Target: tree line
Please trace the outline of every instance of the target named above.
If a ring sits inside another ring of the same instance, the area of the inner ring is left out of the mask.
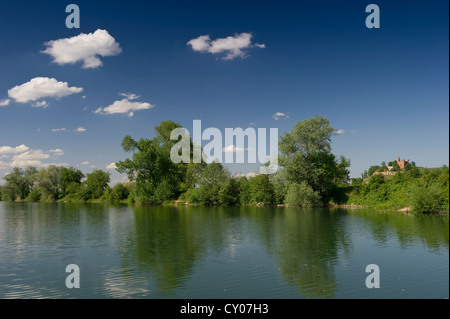
[[[34,167],[15,168],[3,178],[7,181],[0,191],[2,200],[50,201],[48,200],[75,201],[101,200],[108,201],[126,201],[138,204],[158,205],[179,200],[206,206],[228,205],[278,205],[283,204],[300,207],[316,207],[326,205],[335,195],[341,185],[349,182],[349,171],[350,161],[343,156],[336,156],[331,153],[331,140],[335,130],[326,118],[318,116],[296,123],[293,129],[280,137],[279,150],[279,160],[280,168],[276,173],[251,177],[233,175],[220,163],[214,161],[210,163],[174,163],[170,158],[170,151],[178,141],[170,139],[171,131],[182,126],[172,121],[164,121],[155,127],[156,136],[151,139],[143,138],[135,140],[129,136],[125,136],[121,145],[124,151],[130,154],[129,158],[116,163],[118,172],[126,174],[130,182],[109,187],[110,173],[98,169],[85,175],[77,168],[50,166],[39,170]]]
[[[127,135],[123,139],[121,145],[124,151],[130,154],[128,158],[116,163],[116,171],[127,175],[130,182],[117,184],[113,187],[107,186],[110,182],[110,173],[98,169],[85,175],[78,168],[50,166],[39,170],[35,167],[15,168],[3,178],[6,182],[0,189],[0,198],[4,200],[51,201],[123,201],[145,205],[159,205],[178,201],[207,206],[262,205],[284,205],[296,207],[320,207],[330,204],[358,204],[385,208],[410,206],[421,212],[448,210],[448,167],[435,170],[425,170],[417,168],[414,163],[409,164],[401,174],[387,176],[372,174],[377,170],[382,171],[388,168],[385,163],[371,167],[359,178],[350,180],[349,175],[350,160],[341,155],[336,157],[331,151],[331,140],[336,131],[325,117],[317,116],[296,123],[292,129],[279,137],[279,169],[273,174],[257,175],[249,178],[241,175],[234,175],[220,163],[214,161],[210,163],[174,163],[170,158],[170,150],[179,141],[170,139],[171,131],[182,126],[172,121],[164,121],[154,128],[156,135],[153,139],[143,138],[136,140]],[[388,164],[396,169],[396,161]],[[191,141],[191,153],[194,148]]]
[[[170,139],[170,132],[182,126],[172,121],[163,121],[155,129],[156,136],[152,139],[141,138],[137,141],[128,136],[123,139],[122,146],[124,151],[131,154],[130,158],[116,163],[118,173],[125,173],[134,184],[133,191],[129,194],[134,202],[145,204],[159,204],[169,201],[180,200],[207,206],[220,205],[244,205],[248,204],[271,205],[284,204],[301,207],[314,207],[326,205],[334,195],[339,184],[349,182],[349,171],[350,161],[343,156],[336,157],[331,151],[331,139],[335,131],[325,117],[317,116],[297,123],[292,130],[281,136],[279,157],[280,169],[274,174],[266,174],[248,178],[244,176],[234,176],[222,164],[215,161],[208,163],[175,163],[170,160],[170,150],[179,141]]]
[[[5,182],[4,186],[0,187],[0,199],[10,201],[55,201],[59,200],[72,202],[77,201],[102,200],[124,200],[128,197],[132,187],[126,184],[118,184],[111,188],[108,184],[110,181],[110,173],[102,170],[94,170],[86,175],[79,169],[72,167],[62,167],[51,165],[46,168],[37,169],[36,167],[29,166],[24,169],[16,167],[4,177]]]

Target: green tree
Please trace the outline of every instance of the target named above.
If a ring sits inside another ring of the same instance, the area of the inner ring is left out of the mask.
[[[380,166],[376,165],[373,165],[372,167],[371,165],[368,171],[368,175],[369,177],[373,175],[375,171],[380,169]]]
[[[370,178],[369,177],[369,175],[367,170],[366,170],[361,174],[361,178],[364,179]]]
[[[201,176],[198,182],[198,188],[195,189],[195,197],[198,201],[200,203],[207,206],[219,205],[226,201],[223,196],[224,196],[222,189],[225,184],[230,177],[230,173],[225,169],[221,163],[212,162],[202,171]],[[221,191],[222,193],[222,202],[221,199]]]
[[[62,181],[61,172],[62,168],[52,165],[47,168],[41,168],[35,175],[35,179],[37,186],[41,191],[41,192],[45,197],[49,196],[55,200],[59,200],[62,190]]]
[[[318,207],[322,205],[322,202],[319,193],[314,191],[310,186],[306,184],[306,182],[299,183],[301,184],[293,183],[290,184],[287,192],[285,202],[288,206],[295,207],[302,207],[307,208]]]
[[[331,138],[335,129],[331,127],[329,121],[321,116],[317,116],[297,123],[290,132],[284,134],[281,138],[279,146],[280,150],[279,163],[285,170],[290,182],[296,183],[300,183],[304,182],[314,190],[318,192],[324,203],[328,201],[334,190],[334,183],[333,181],[336,177],[336,168],[338,165],[333,154],[331,154]],[[341,168],[347,165],[346,160]]]
[[[270,182],[268,174],[262,174],[256,176],[249,179],[249,187],[251,198],[251,203],[257,203],[261,204],[270,205],[275,203],[275,194],[273,186]]]
[[[67,167],[62,167],[60,172],[61,176],[61,190],[62,196],[65,196],[72,193],[73,194],[76,188],[78,188],[81,183],[81,182],[84,177],[84,175],[81,170],[77,169],[73,167],[65,168]],[[78,186],[73,185],[78,183]]]
[[[234,206],[239,204],[240,202],[240,190],[239,185],[240,187],[239,181],[231,177],[229,177],[224,181],[226,182],[222,183],[219,192],[219,201],[221,205],[228,206]]]
[[[400,167],[396,161],[393,163],[393,167],[392,171],[397,172],[401,171],[400,170]]]
[[[286,170],[282,169],[281,169],[271,176],[270,177],[270,181],[272,185],[274,193],[274,199],[276,204],[284,204],[285,198],[289,184],[290,183],[288,177],[287,175],[286,177]]]
[[[107,189],[110,181],[110,173],[102,170],[97,169],[92,172],[87,174],[86,177],[84,193],[83,198],[94,199],[99,199],[104,193]]]
[[[110,200],[113,201],[119,201],[124,200],[128,198],[130,192],[128,188],[123,184],[121,183],[117,183],[119,184],[114,185],[110,192]]]
[[[180,194],[186,187],[185,178],[186,174],[187,164],[183,163],[176,164],[171,161],[170,156],[170,151],[172,147],[177,141],[170,141],[170,133],[174,128],[181,127],[179,124],[169,121],[165,121],[155,128],[157,135],[154,139],[146,139],[142,138],[138,141],[133,140],[130,136],[125,136],[122,142],[122,147],[125,152],[132,153],[132,158],[116,163],[118,172],[127,174],[130,181],[135,183],[134,195],[137,201],[142,203],[159,204],[166,200],[178,198]]]
[[[6,181],[4,188],[9,199],[13,201],[18,197],[21,199],[25,199],[30,191],[34,183],[34,177],[37,171],[36,167],[28,166],[25,170],[18,167],[14,167],[12,171],[2,178]]]
[[[251,202],[251,198],[249,182],[247,178],[247,177],[244,176],[239,179],[239,202],[244,205],[246,204],[250,204]]]

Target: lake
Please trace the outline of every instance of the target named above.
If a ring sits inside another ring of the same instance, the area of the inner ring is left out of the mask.
[[[440,215],[419,215],[377,211],[369,209],[304,209],[277,207],[147,207],[100,204],[24,203],[0,202],[0,298],[234,298],[270,298],[447,298],[449,294],[449,217]],[[67,289],[65,267],[74,263],[79,267],[80,288]],[[372,273],[366,272],[366,265],[375,264],[379,267],[380,288],[366,288],[366,278]]]

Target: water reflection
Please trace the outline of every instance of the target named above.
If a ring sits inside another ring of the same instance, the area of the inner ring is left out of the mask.
[[[239,285],[245,298],[257,296],[264,282],[272,282],[271,298],[301,297],[318,298],[334,298],[342,295],[346,284],[342,278],[342,264],[354,261],[356,247],[363,243],[369,251],[375,247],[383,252],[393,248],[402,251],[412,250],[421,257],[448,255],[449,245],[449,216],[409,215],[377,212],[372,210],[320,209],[311,210],[290,208],[251,207],[134,207],[121,205],[10,203],[0,202],[0,297],[91,297],[139,298],[172,297],[190,298],[195,289],[202,289],[202,298],[220,297],[208,283],[213,279],[216,284],[227,286]],[[82,264],[85,276],[83,289],[71,295],[62,286],[65,276],[61,269],[76,259]],[[411,271],[418,273],[428,271],[417,264]],[[448,264],[435,264],[436,269],[448,268]],[[261,269],[261,263],[270,268]],[[400,261],[390,263],[401,265]]]

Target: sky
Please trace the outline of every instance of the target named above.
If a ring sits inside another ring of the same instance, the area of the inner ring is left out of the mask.
[[[161,121],[173,120],[192,132],[193,120],[202,120],[202,130],[213,126],[224,132],[225,128],[278,128],[280,135],[291,130],[297,122],[319,115],[327,118],[336,133],[332,139],[332,151],[336,156],[343,155],[351,160],[350,175],[356,177],[371,166],[397,159],[409,159],[422,167],[449,165],[449,2],[445,0],[421,1],[234,1],[71,1],[7,1],[0,1],[0,179],[15,166],[45,167],[51,164],[79,167],[86,174],[96,168],[111,171],[113,182],[126,181],[125,176],[115,172],[113,163],[131,156],[120,148],[123,137],[130,134],[134,139],[155,137],[154,129]],[[380,28],[366,28],[366,5],[376,3],[380,10]],[[80,28],[66,28],[66,5],[78,4],[80,12]],[[256,164],[233,164],[228,166],[233,173],[249,174],[257,170]]]

